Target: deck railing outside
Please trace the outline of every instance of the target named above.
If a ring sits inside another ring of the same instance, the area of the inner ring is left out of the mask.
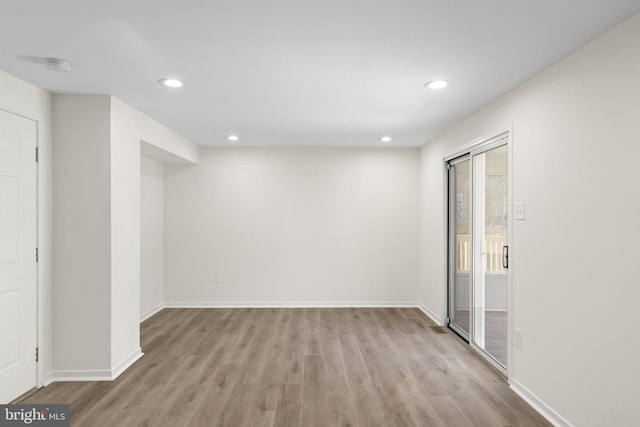
[[[484,259],[485,263],[485,272],[490,273],[497,273],[504,272],[502,261],[502,248],[507,244],[506,236],[496,235],[487,235],[483,242],[483,251],[485,255]],[[458,235],[456,241],[456,270],[459,272],[469,272],[471,263],[471,244],[469,235]]]

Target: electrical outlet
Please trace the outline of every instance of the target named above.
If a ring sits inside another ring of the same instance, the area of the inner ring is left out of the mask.
[[[514,332],[513,336],[514,340],[514,344],[518,349],[522,348],[522,331],[518,329],[514,329]]]
[[[214,278],[214,283],[217,284],[221,284],[222,282],[222,277],[220,273],[215,273]]]

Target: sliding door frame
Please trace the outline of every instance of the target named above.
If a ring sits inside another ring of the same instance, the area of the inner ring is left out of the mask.
[[[456,332],[456,333],[469,342],[472,340],[472,331],[471,327],[473,311],[472,298],[472,277],[474,257],[471,257],[470,275],[469,278],[469,331],[466,331],[455,323],[455,309],[457,297],[457,292],[452,288],[451,284],[456,274],[456,266],[450,262],[451,253],[446,252],[447,264],[447,312],[445,318],[445,324]],[[450,248],[455,248],[456,242],[457,232],[454,225],[456,221],[455,216],[451,214],[452,210],[455,189],[451,186],[451,180],[455,170],[454,167],[465,162],[469,162],[469,172],[471,173],[472,156],[468,153],[446,161],[447,179],[447,212],[446,210],[447,226],[446,234],[447,242],[447,251]],[[472,218],[469,218],[469,236],[473,235],[473,223]],[[469,195],[472,195],[472,190],[469,186]],[[470,174],[469,179],[469,183],[473,182]],[[473,201],[470,199],[468,202],[472,205]]]
[[[509,267],[507,271],[507,360],[506,369],[496,361],[483,350],[473,343],[474,329],[473,321],[470,326],[469,343],[470,347],[477,351],[483,358],[497,370],[506,376],[508,382],[512,376],[513,366],[513,326],[514,310],[513,297],[514,293],[513,282],[514,255],[513,242],[513,155],[512,126],[508,126],[496,130],[462,145],[443,158],[443,179],[444,187],[443,191],[444,207],[443,223],[444,237],[444,275],[446,279],[443,306],[445,310],[444,322],[447,327],[451,318],[450,307],[450,291],[449,287],[451,271],[449,261],[449,250],[450,244],[449,225],[449,172],[448,167],[449,163],[468,154],[471,161],[471,177],[474,173],[473,162],[473,156],[505,144],[508,148],[507,193],[507,244],[509,248]],[[474,269],[475,256],[471,258],[471,268]],[[471,298],[473,303],[473,289]]]

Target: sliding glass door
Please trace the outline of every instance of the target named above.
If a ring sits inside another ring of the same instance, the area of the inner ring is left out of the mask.
[[[488,142],[464,155],[448,162],[448,235],[449,309],[448,322],[449,326],[489,359],[503,369],[507,367],[507,333],[508,301],[507,297],[508,245],[508,152],[507,137],[503,136]]]

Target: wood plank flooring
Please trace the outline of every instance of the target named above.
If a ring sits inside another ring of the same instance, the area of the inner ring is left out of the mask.
[[[23,403],[66,403],[71,405],[71,424],[75,426],[467,426],[546,426],[551,425],[511,391],[504,380],[475,355],[459,338],[435,324],[416,308],[329,308],[247,309],[165,309],[140,325],[143,357],[113,382],[77,382],[55,383],[28,397]]]

